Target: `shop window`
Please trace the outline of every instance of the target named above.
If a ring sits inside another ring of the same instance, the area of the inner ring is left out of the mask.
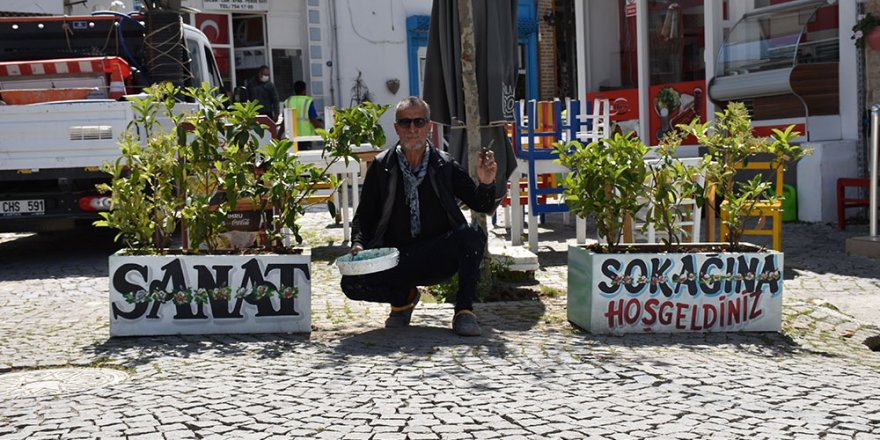
[[[705,111],[704,107],[706,86],[704,52],[704,8],[702,0],[648,0],[649,77],[650,81],[648,102],[650,119],[647,141],[653,144],[658,143],[668,131],[672,130],[677,124],[685,124],[696,118],[705,119]]]
[[[661,0],[649,0],[648,7],[650,80],[651,84],[662,84],[705,79],[704,48],[704,17],[702,0],[681,1]]]
[[[297,81],[301,80],[305,81],[303,72],[302,55],[302,51],[295,49],[272,49],[272,65],[274,80],[274,84],[281,98],[284,99],[294,94],[293,89],[293,84]],[[314,95],[315,91],[307,89],[308,95]]]

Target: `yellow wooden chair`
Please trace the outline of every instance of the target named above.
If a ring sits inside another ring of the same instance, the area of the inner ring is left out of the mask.
[[[778,200],[775,204],[768,201],[759,201],[744,217],[759,217],[757,225],[752,229],[745,229],[742,235],[772,235],[772,248],[778,251],[782,250],[781,238],[782,222],[783,170],[782,166],[775,166],[771,161],[751,161],[744,165],[736,165],[736,169],[749,170],[775,170],[776,174],[775,181],[775,193]],[[709,190],[707,199],[709,207],[707,215],[707,241],[715,241],[715,214],[714,210],[715,202],[715,192],[714,187]],[[729,229],[725,223],[729,217],[726,209],[727,201],[721,203],[720,212],[721,221],[720,228],[720,238],[723,242],[729,234]],[[768,216],[772,220],[771,229],[764,228]]]

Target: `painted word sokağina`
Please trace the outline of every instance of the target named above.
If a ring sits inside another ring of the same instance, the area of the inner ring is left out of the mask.
[[[762,292],[768,290],[772,295],[780,291],[782,281],[775,254],[759,257],[742,255],[723,258],[717,257],[706,258],[699,267],[697,254],[686,254],[677,261],[667,257],[656,257],[648,259],[634,258],[625,263],[613,258],[608,258],[602,262],[600,269],[606,280],[598,282],[597,287],[604,297],[613,298],[625,292],[630,296],[653,295],[659,293],[668,298],[686,292],[694,298],[700,295],[715,296],[745,291],[752,292]]]

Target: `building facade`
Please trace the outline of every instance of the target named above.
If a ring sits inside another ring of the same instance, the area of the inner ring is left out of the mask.
[[[622,130],[635,130],[646,143],[654,144],[665,131],[696,116],[707,119],[725,102],[739,100],[748,103],[757,126],[768,128],[795,124],[815,154],[801,161],[787,176],[797,182],[800,219],[810,221],[832,221],[835,208],[834,182],[837,178],[863,175],[867,156],[863,122],[866,107],[873,102],[879,58],[874,51],[857,51],[849,38],[859,13],[878,10],[880,0],[854,1],[810,0],[518,0],[518,15],[520,79],[516,97],[528,99],[608,97],[614,104],[614,118]],[[407,94],[420,95],[432,0],[182,0],[186,20],[209,35],[226,85],[240,86],[263,64],[270,66],[274,83],[284,98],[291,93],[294,81],[305,81],[320,110],[326,105],[348,106],[366,99],[391,105]],[[70,14],[108,8],[111,0],[92,0],[69,3]],[[800,75],[821,84],[810,91],[791,79]],[[389,142],[395,142],[391,113],[382,118]],[[34,3],[54,14],[53,3],[46,0]],[[122,0],[128,10],[137,6],[137,0]]]
[[[786,174],[797,185],[799,219],[809,221],[833,221],[836,217],[836,178],[858,176],[864,159],[864,148],[859,148],[862,109],[859,104],[859,55],[849,36],[863,5],[854,1],[802,0],[588,0],[576,3],[578,96],[589,99],[606,98],[612,102],[612,117],[623,130],[636,131],[646,144],[656,144],[665,132],[696,117],[706,120],[729,101],[745,102],[760,133],[769,133],[771,128],[794,124],[802,134],[799,141],[816,151]]]

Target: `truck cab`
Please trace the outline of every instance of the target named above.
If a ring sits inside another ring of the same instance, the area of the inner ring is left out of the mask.
[[[192,75],[187,85],[196,87],[206,82],[211,86],[223,91],[224,87],[209,41],[205,35],[195,27],[183,24],[184,36],[190,59],[189,62]]]
[[[110,208],[109,194],[97,194],[95,184],[109,182],[109,175],[100,170],[102,163],[116,160],[121,155],[117,140],[133,118],[131,104],[126,97],[138,94],[147,86],[167,79],[181,86],[198,86],[205,82],[223,92],[223,84],[207,37],[194,27],[182,24],[175,30],[178,43],[172,50],[157,50],[147,37],[152,29],[163,32],[168,28],[159,23],[151,26],[150,19],[135,15],[113,14],[109,15],[50,17],[0,17],[0,108],[0,232],[36,232],[69,230],[81,225],[88,225],[99,218],[98,213]],[[174,53],[172,61],[150,59],[157,52]],[[174,23],[175,16],[163,18]]]

